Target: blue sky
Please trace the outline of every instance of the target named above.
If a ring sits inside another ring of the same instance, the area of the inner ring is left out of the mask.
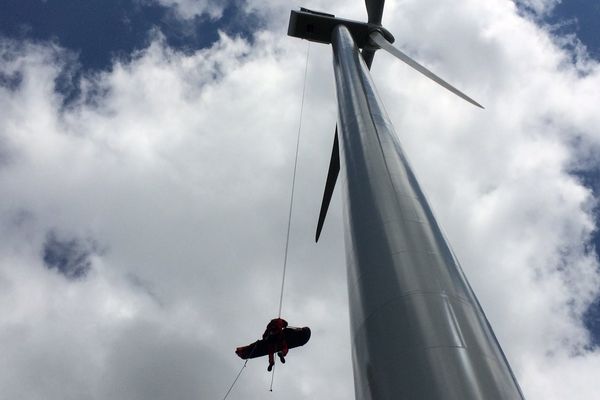
[[[565,0],[558,4],[551,14],[545,20],[551,24],[558,24],[562,26],[561,32],[575,34],[580,41],[585,45],[592,56],[596,58],[600,58],[600,26],[598,22],[600,21],[600,3],[596,1],[582,0]]]
[[[227,6],[220,18],[213,18],[207,15],[197,16],[188,20],[182,20],[175,15],[172,8],[150,1],[102,0],[88,0],[84,1],[72,0],[57,1],[25,0],[4,0],[1,5],[0,22],[0,33],[8,37],[41,40],[55,40],[63,46],[78,53],[83,69],[105,69],[110,67],[114,58],[129,57],[133,52],[147,47],[151,39],[150,31],[157,29],[164,35],[169,46],[181,50],[192,51],[209,46],[218,39],[218,30],[247,37],[257,28],[260,19],[240,13],[234,4]]]
[[[201,48],[208,47],[217,40],[219,29],[228,34],[251,38],[254,30],[259,26],[260,20],[251,15],[240,13],[235,4],[228,5],[220,17],[214,18],[208,15],[203,15],[183,20],[177,16],[172,8],[151,1],[101,0],[80,1],[76,0],[54,1],[26,0],[5,0],[0,6],[0,34],[10,38],[46,41],[55,41],[63,47],[71,50],[77,54],[80,67],[73,70],[74,75],[68,75],[67,80],[57,82],[57,89],[66,94],[65,101],[69,102],[79,94],[78,83],[82,73],[110,69],[115,59],[128,59],[136,52],[147,47],[153,38],[153,32],[161,32],[170,47],[183,51],[192,52]]]
[[[113,57],[126,57],[135,51],[146,47],[150,41],[149,32],[153,29],[159,29],[165,36],[169,45],[177,49],[193,51],[210,45],[218,39],[217,30],[249,37],[260,23],[260,17],[250,18],[245,14],[239,13],[234,3],[226,7],[221,18],[215,19],[208,16],[198,16],[188,21],[183,21],[175,16],[171,8],[151,1],[101,0],[80,1],[76,0],[53,1],[29,0],[4,0],[0,6],[0,33],[9,37],[42,40],[56,40],[63,46],[79,53],[79,60],[85,69],[95,69],[110,68]],[[559,3],[550,14],[543,17],[539,22],[560,25],[560,33],[575,34],[594,57],[600,58],[600,3],[586,0],[567,0]]]
[[[0,373],[0,387],[11,387],[15,398],[131,398],[164,398],[162,390],[187,387],[180,396],[215,397],[238,366],[230,350],[263,330],[271,278],[279,283],[280,240],[285,229],[292,149],[302,82],[305,44],[285,37],[289,9],[301,5],[357,19],[365,17],[363,3],[334,2],[335,10],[322,9],[326,1],[282,4],[279,0],[244,1],[138,0],[0,0],[0,135],[0,191],[11,194],[0,200],[0,340],[5,339],[13,373]],[[552,0],[524,0],[516,13],[504,2],[407,1],[387,1],[384,19],[402,47],[487,106],[479,115],[457,103],[383,55],[376,56],[374,77],[418,175],[504,347],[531,398],[561,399],[572,390],[573,382],[600,370],[600,307],[596,253],[600,247],[594,208],[600,193],[596,113],[582,98],[595,98],[594,84],[600,58],[600,2],[580,0],[563,1],[551,8]],[[296,369],[280,375],[299,398],[318,398],[327,389],[331,399],[347,399],[352,392],[344,310],[346,306],[340,198],[335,199],[320,247],[313,247],[312,238],[335,122],[335,103],[328,48],[311,46],[305,130],[301,149],[297,215],[292,233],[289,311],[316,327],[312,353],[295,353]],[[68,393],[51,384],[28,385],[38,368],[68,377]],[[250,374],[245,398],[262,398],[263,365]],[[336,355],[314,369],[314,357],[333,349]],[[586,47],[589,57],[576,56],[577,41],[564,40],[572,35]],[[172,373],[167,366],[182,362],[189,367]],[[151,382],[140,371],[147,367],[158,380]],[[596,382],[577,382],[593,391]],[[383,84],[405,78],[403,86]],[[48,359],[66,360],[58,366]],[[565,65],[566,59],[583,65]],[[473,68],[464,60],[477,60]]]

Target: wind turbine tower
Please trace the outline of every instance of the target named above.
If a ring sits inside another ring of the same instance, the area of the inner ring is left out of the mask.
[[[344,217],[353,368],[356,398],[360,400],[379,400],[396,399],[427,400],[524,399],[518,383],[483,311],[438,225],[406,158],[374,85],[369,70],[376,50],[382,48],[444,87],[476,106],[480,105],[393,46],[394,37],[381,25],[384,0],[366,0],[368,23],[340,19],[332,15],[303,9],[291,12],[288,35],[332,45],[338,107],[338,123],[317,231],[318,240],[338,174],[344,202]]]

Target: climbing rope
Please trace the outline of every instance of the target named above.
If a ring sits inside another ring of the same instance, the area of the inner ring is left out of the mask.
[[[289,209],[286,242],[284,256],[283,269],[279,304],[278,317],[281,318],[282,305],[284,290],[287,266],[289,244],[290,232],[294,198],[295,187],[299,148],[303,114],[307,77],[310,46],[310,42],[308,42],[306,54],[305,68],[302,95],[298,128],[296,146],[294,166],[291,191]]]
[[[237,375],[227,391],[223,399],[224,400],[228,397],[231,391],[239,378],[247,364],[248,360],[249,359],[246,359],[242,367],[239,371]]]
[[[237,381],[241,375],[244,369],[245,369],[249,359],[253,356],[255,351],[257,347],[257,342],[255,342],[255,344],[250,354],[239,371],[237,375],[230,386],[222,400],[226,400]]]
[[[294,166],[290,199],[287,230],[286,241],[284,256],[283,268],[278,314],[278,318],[281,318],[282,304],[284,293],[285,282],[287,267],[288,254],[291,225],[295,188],[300,139],[306,87],[307,77],[310,46],[310,42],[308,42],[306,54],[305,68],[302,95],[298,128],[296,146]],[[272,392],[275,372],[275,366],[273,366],[270,387],[269,391]]]
[[[272,392],[274,378],[275,372],[275,365],[273,365],[272,373],[271,378],[270,388],[269,391]]]
[[[306,54],[306,58],[305,67],[300,114],[296,145],[295,157],[293,174],[291,192],[288,219],[286,241],[284,256],[283,270],[281,288],[279,302],[278,317],[281,318],[282,305],[287,266],[290,232],[295,186],[297,168],[299,149],[300,137],[305,96],[308,66],[310,46],[310,42],[308,42]],[[252,356],[256,347],[255,345],[250,355],[245,361],[226,393],[222,400],[226,400],[238,380],[246,367],[248,361]],[[273,368],[272,371],[271,381],[269,390],[272,392],[274,378],[275,368]]]

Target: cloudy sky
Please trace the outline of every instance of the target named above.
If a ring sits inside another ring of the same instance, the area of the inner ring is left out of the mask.
[[[286,36],[289,10],[303,6],[358,20],[367,19],[363,1],[199,0],[0,0],[0,399],[221,399],[242,365],[233,350],[258,338],[268,320],[277,314],[294,152],[308,43]],[[596,397],[600,360],[600,279],[596,214],[600,165],[600,46],[598,30],[600,7],[596,1],[561,0],[387,0],[383,23],[395,36],[397,45],[486,106],[484,111],[472,107],[385,54],[377,54],[372,72],[395,128],[434,209],[500,341],[528,400],[586,400]],[[336,119],[336,103],[329,47],[312,44],[310,54],[283,315],[292,325],[312,327],[313,337],[306,347],[291,351],[286,366],[278,366],[272,395],[264,359],[250,361],[229,399],[348,399],[353,397],[340,197],[336,192],[320,244],[312,243]]]

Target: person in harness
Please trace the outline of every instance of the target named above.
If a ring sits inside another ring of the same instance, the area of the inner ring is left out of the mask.
[[[267,345],[268,356],[269,364],[267,369],[270,373],[275,363],[274,358],[274,353],[279,349],[280,349],[277,353],[280,359],[281,363],[285,363],[285,356],[287,355],[289,348],[284,334],[284,330],[288,325],[287,321],[281,318],[277,318],[271,320],[268,324],[262,337]]]
[[[271,371],[275,363],[274,358],[275,352],[279,357],[281,362],[285,363],[285,357],[288,353],[289,349],[305,345],[309,341],[311,334],[310,328],[306,327],[289,327],[287,321],[281,318],[275,318],[269,322],[263,334],[262,339],[248,345],[236,348],[235,353],[241,358],[245,360],[264,356],[268,355],[269,364],[267,370]]]

